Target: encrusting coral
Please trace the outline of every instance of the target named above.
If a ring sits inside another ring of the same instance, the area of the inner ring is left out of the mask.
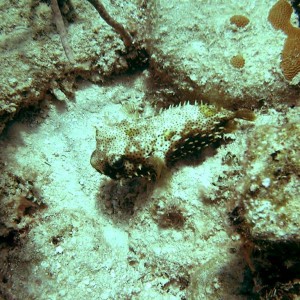
[[[292,6],[285,0],[279,0],[272,8],[269,13],[268,20],[276,30],[282,30],[287,36],[281,56],[281,62],[280,66],[284,75],[287,80],[292,81],[300,72],[300,29],[293,26],[290,21],[291,15],[293,11]]]
[[[231,65],[235,68],[239,68],[237,69],[243,68],[245,64],[245,60],[243,56],[240,54],[237,55],[232,57],[230,60]]]
[[[187,156],[198,153],[204,148],[222,138],[223,134],[231,131],[235,129],[235,118],[253,119],[253,114],[245,110],[234,112],[225,109],[203,104],[199,104],[191,105],[188,103],[182,106],[181,105],[167,109],[157,116],[145,120],[136,119],[122,121],[117,127],[111,128],[104,126],[97,129],[96,134],[97,146],[91,157],[91,164],[97,171],[114,179],[123,179],[137,177],[144,177],[150,180],[154,180],[160,177],[162,169],[169,167],[177,161]]]
[[[230,23],[236,25],[236,27],[240,28],[244,28],[245,27],[249,24],[250,20],[246,16],[240,15],[235,15],[230,18]]]

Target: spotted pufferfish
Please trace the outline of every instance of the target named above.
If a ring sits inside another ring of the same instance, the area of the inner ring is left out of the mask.
[[[250,120],[254,119],[253,113],[247,110],[241,110],[234,112],[222,108],[218,108],[212,105],[202,104],[193,104],[186,103],[186,104],[168,108],[164,110],[159,114],[147,119],[140,119],[124,120],[112,128],[110,126],[104,125],[96,129],[96,148],[91,157],[91,165],[99,172],[106,175],[115,180],[120,180],[138,177],[142,177],[152,180],[159,178],[163,169],[171,167],[176,162],[181,159],[200,152],[204,148],[222,138],[225,133],[232,132],[235,128],[236,118],[240,118]]]

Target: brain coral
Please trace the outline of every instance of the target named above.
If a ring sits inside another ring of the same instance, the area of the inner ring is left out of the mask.
[[[290,18],[293,11],[292,6],[285,0],[279,0],[271,9],[269,12],[268,20],[276,30],[280,29],[287,34],[291,31],[293,27],[290,22]]]
[[[268,20],[276,30],[282,30],[287,36],[281,56],[281,62],[280,66],[284,75],[287,80],[292,81],[300,72],[300,29],[293,26],[290,22],[291,15],[293,10],[290,4],[285,0],[279,0],[272,8],[269,13]]]
[[[230,61],[231,65],[236,68],[243,68],[245,64],[245,60],[243,56],[240,54],[237,55],[232,57]]]
[[[240,15],[235,15],[230,18],[230,23],[235,25],[240,28],[242,28],[246,26],[247,26],[250,21],[249,20],[246,16]]]

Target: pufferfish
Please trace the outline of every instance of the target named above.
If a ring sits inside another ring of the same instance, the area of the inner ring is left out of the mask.
[[[225,133],[232,132],[235,128],[236,123],[235,118],[240,118],[249,120],[253,120],[254,114],[248,110],[241,110],[234,112],[222,108],[218,108],[212,105],[200,104],[187,104],[168,108],[164,110],[159,114],[150,118],[142,119],[135,119],[122,121],[116,126],[112,128],[106,125],[104,125],[96,129],[96,148],[91,157],[91,165],[99,172],[113,179],[118,180],[133,178],[138,177],[143,177],[153,181],[159,178],[163,169],[170,167],[179,160],[198,153],[204,148],[222,138]]]

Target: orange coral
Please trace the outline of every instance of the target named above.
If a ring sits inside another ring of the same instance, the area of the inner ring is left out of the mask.
[[[230,61],[231,65],[236,68],[243,68],[245,64],[245,60],[243,56],[240,54],[237,55],[232,57]]]
[[[293,10],[290,4],[285,0],[279,0],[271,9],[269,13],[268,19],[269,21],[276,30],[280,29],[287,34],[290,32],[293,27],[290,22],[290,18]]]
[[[286,39],[284,47],[282,54],[281,68],[287,80],[292,80],[300,71],[300,33],[296,36],[290,36]]]
[[[287,36],[281,56],[281,62],[280,66],[284,75],[287,80],[291,81],[300,71],[300,29],[293,26],[290,21],[291,15],[293,10],[290,4],[285,0],[279,0],[271,9],[269,13],[268,20],[276,30],[282,30]]]
[[[240,15],[235,15],[230,18],[230,23],[235,25],[240,28],[242,28],[246,26],[247,26],[250,21],[249,20],[246,16]]]

